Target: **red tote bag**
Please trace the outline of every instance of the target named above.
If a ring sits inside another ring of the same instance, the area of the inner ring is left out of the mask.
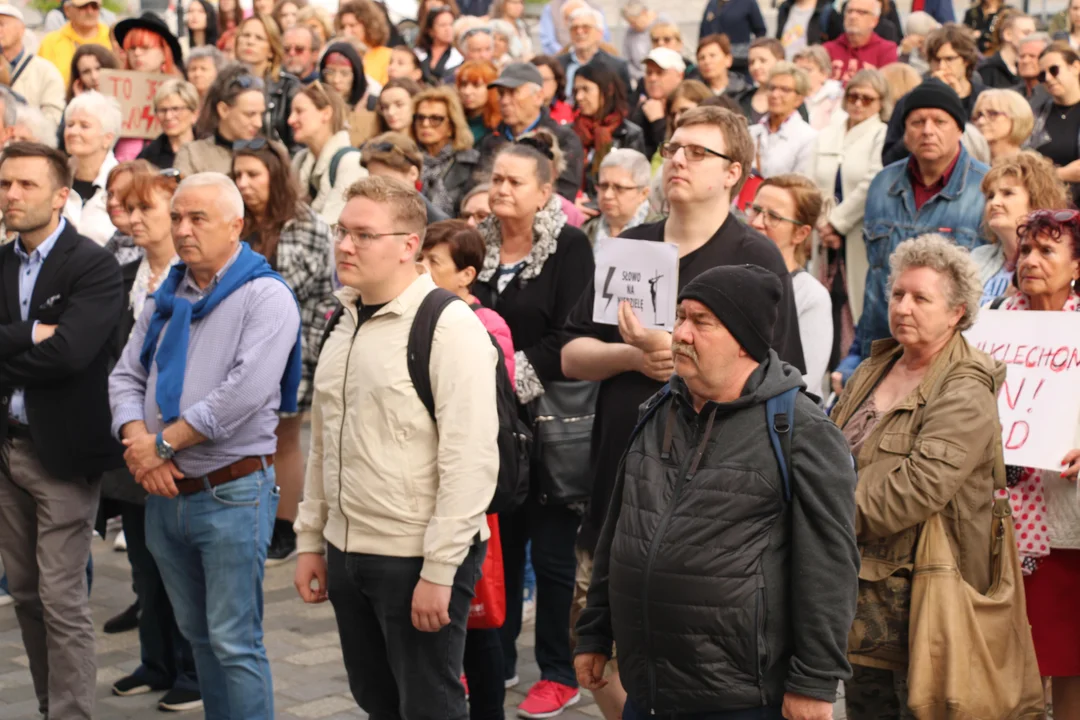
[[[506,597],[503,565],[498,516],[494,514],[488,514],[487,521],[490,531],[486,555],[482,567],[481,577],[476,585],[467,625],[468,629],[496,629],[502,626],[506,617]]]

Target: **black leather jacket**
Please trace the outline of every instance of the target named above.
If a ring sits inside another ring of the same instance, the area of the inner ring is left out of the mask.
[[[266,106],[266,115],[264,121],[264,130],[268,136],[280,140],[288,149],[291,156],[296,154],[302,147],[294,141],[291,130],[287,123],[291,108],[292,100],[295,95],[302,87],[301,81],[296,76],[281,70],[278,80],[267,79]]]

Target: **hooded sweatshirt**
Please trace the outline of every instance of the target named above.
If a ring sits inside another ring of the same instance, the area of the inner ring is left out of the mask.
[[[850,676],[846,641],[855,615],[859,565],[855,531],[855,470],[844,436],[805,393],[797,396],[791,438],[791,484],[787,498],[766,422],[766,400],[802,384],[801,374],[770,350],[768,358],[752,373],[736,401],[707,404],[697,413],[685,381],[673,376],[670,394],[657,393],[645,406],[656,406],[628,447],[596,550],[588,603],[577,624],[577,653],[610,654],[615,642],[623,684],[636,707],[656,715],[704,713],[780,705],[787,691],[833,703],[839,681]]]
[[[876,33],[872,33],[868,42],[863,46],[856,48],[851,45],[846,34],[832,41],[825,43],[824,47],[832,60],[833,71],[832,78],[845,85],[855,73],[867,67],[877,69],[897,61],[897,44],[881,37]]]
[[[345,99],[350,108],[355,107],[364,95],[367,89],[367,82],[363,62],[354,47],[349,42],[335,42],[330,45],[323,54],[319,66],[319,76],[322,77],[329,56],[333,53],[337,53],[348,59],[352,67],[354,75],[353,85],[349,96]]]

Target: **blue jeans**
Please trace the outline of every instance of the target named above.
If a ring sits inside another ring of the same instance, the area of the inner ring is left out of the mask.
[[[263,593],[264,566],[279,497],[273,467],[198,493],[171,499],[157,496],[148,497],[146,508],[147,545],[159,568],[181,632],[191,644],[207,720],[268,720],[274,717],[271,669],[263,642]]]

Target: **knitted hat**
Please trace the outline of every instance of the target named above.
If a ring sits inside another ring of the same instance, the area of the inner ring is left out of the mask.
[[[714,314],[751,357],[760,362],[768,357],[782,293],[782,283],[775,274],[759,266],[747,264],[715,267],[701,274],[686,284],[678,296],[678,300],[692,299],[702,303]]]
[[[954,118],[960,129],[964,130],[968,119],[968,115],[957,93],[950,87],[936,78],[931,78],[924,81],[912,90],[904,99],[903,118],[905,122],[908,115],[915,110],[926,108],[936,108],[944,111]]]

